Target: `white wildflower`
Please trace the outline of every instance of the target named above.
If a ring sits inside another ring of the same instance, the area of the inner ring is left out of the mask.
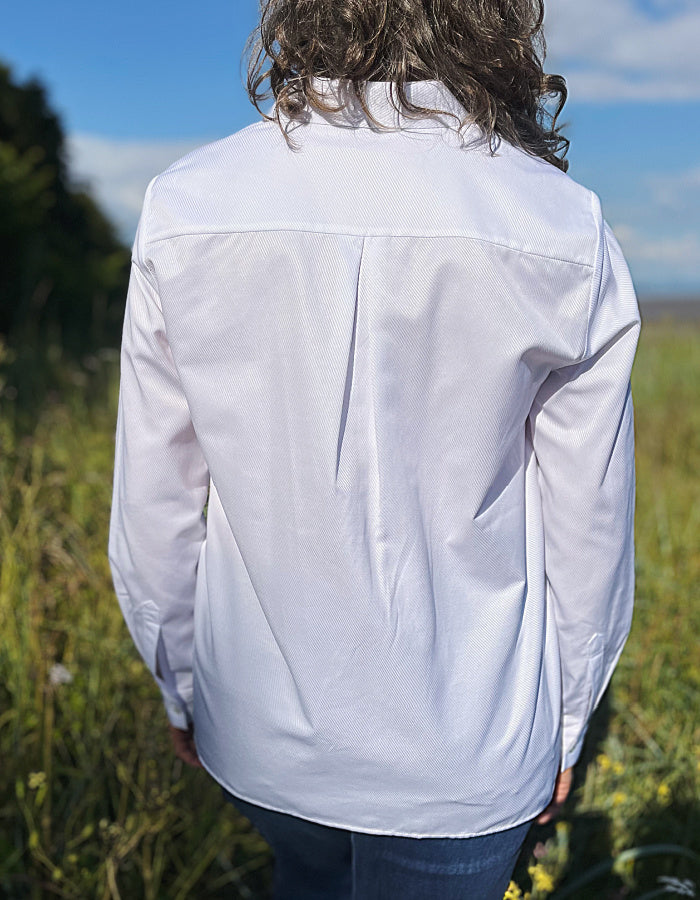
[[[49,672],[49,680],[52,685],[69,684],[73,681],[73,676],[69,670],[61,663],[56,663],[51,668]]]

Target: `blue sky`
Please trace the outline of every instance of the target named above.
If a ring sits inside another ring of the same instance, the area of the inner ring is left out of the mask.
[[[201,0],[197,4],[158,0],[126,0],[114,5],[74,0],[67,4],[38,0],[32,4],[8,4],[3,13],[0,56],[22,80],[34,74],[42,79],[69,135],[74,176],[89,183],[130,243],[148,179],[193,147],[228,134],[259,118],[244,92],[241,55],[247,36],[257,23],[258,0]],[[566,76],[571,95],[563,117],[569,124],[571,176],[599,193],[606,215],[624,248],[639,294],[700,294],[700,52],[700,3],[689,0],[550,0],[546,22],[548,49],[546,69]]]

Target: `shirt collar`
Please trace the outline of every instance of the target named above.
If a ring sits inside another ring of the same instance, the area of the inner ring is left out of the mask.
[[[442,114],[431,117],[412,118],[403,112],[397,112],[391,101],[391,81],[367,81],[366,86],[366,102],[371,114],[383,125],[380,129],[366,116],[359,101],[348,89],[348,81],[312,76],[311,83],[328,103],[335,106],[347,100],[347,107],[337,112],[320,112],[309,105],[299,121],[304,124],[314,123],[353,128],[367,127],[375,130],[402,130],[441,131],[446,127],[454,129],[459,128],[459,123],[454,117]],[[420,80],[405,83],[407,97],[414,104],[455,113],[461,122],[468,115],[465,108],[440,80]],[[280,117],[284,122],[287,118],[280,109]],[[397,92],[394,88],[394,96],[399,106]]]

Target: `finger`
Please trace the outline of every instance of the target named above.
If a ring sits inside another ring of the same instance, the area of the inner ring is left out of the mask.
[[[188,745],[186,752],[188,759],[186,760],[192,767],[203,768],[197,752],[196,747],[193,741]]]
[[[535,820],[536,824],[546,824],[559,815],[569,794],[573,779],[573,770],[570,768],[559,773],[556,779],[552,799],[549,804]]]
[[[177,755],[186,763],[192,767],[198,768],[202,768],[202,765],[196,753],[189,751],[183,751]]]
[[[535,820],[536,824],[546,824],[558,816],[561,811],[562,803],[552,802],[546,808]]]
[[[175,747],[176,756],[189,765],[195,767],[201,767],[201,764],[197,755],[188,745],[180,745]]]
[[[191,729],[187,731],[170,726],[170,733],[173,746],[176,756],[192,767],[203,768],[198,756]]]
[[[545,824],[549,822],[553,818],[551,810],[551,803],[535,820],[536,824]]]
[[[573,772],[571,768],[562,772],[557,780],[554,795],[554,801],[560,805],[563,805],[569,794],[572,785],[573,777]]]

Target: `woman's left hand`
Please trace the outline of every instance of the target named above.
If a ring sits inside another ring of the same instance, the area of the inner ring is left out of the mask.
[[[176,756],[192,767],[199,768],[203,768],[198,756],[194,740],[192,727],[186,730],[178,729],[169,723],[169,731]]]

